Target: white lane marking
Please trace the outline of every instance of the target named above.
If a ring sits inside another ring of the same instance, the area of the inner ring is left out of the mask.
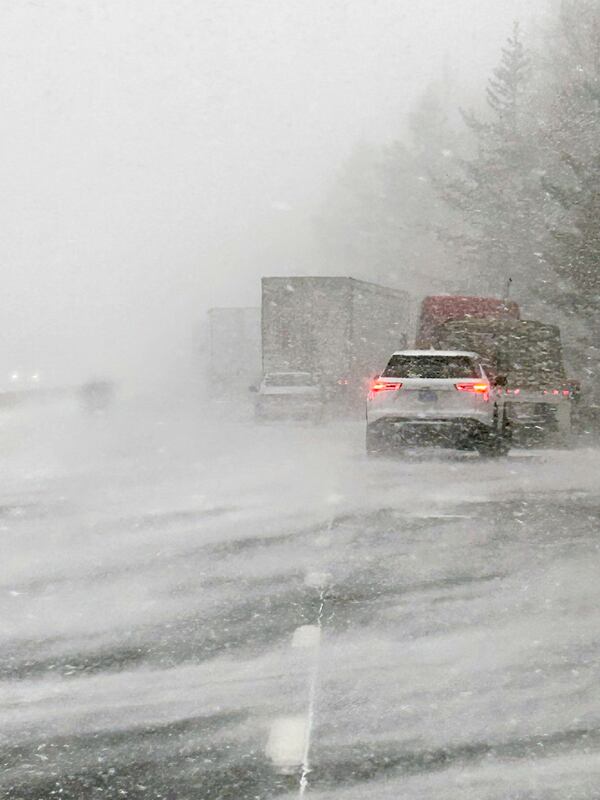
[[[299,788],[299,797],[303,798],[308,787],[308,776],[310,772],[310,752],[312,732],[314,724],[317,688],[319,678],[320,644],[324,610],[326,589],[331,580],[331,576],[324,572],[320,577],[325,577],[325,581],[321,581],[320,586],[319,607],[316,624],[318,632],[318,644],[315,650],[314,662],[309,687],[309,697],[306,730],[302,767]]]
[[[312,732],[314,723],[317,688],[319,677],[319,659],[326,590],[333,580],[330,573],[313,572],[307,574],[304,581],[305,585],[319,590],[319,605],[316,624],[299,626],[294,632],[292,639],[292,647],[312,651],[312,666],[310,671],[307,714],[280,718],[272,723],[266,748],[266,755],[282,774],[292,774],[301,767],[301,774],[299,786],[299,797],[303,797],[308,787],[308,776],[311,770],[309,762]]]
[[[321,633],[321,628],[317,625],[305,625],[297,628],[294,633],[292,640],[292,647],[297,648],[313,648],[319,646]]]
[[[332,574],[325,572],[309,572],[305,577],[304,581],[305,585],[312,588],[324,590],[332,581]]]
[[[266,748],[266,754],[282,774],[292,774],[302,765],[305,749],[307,718],[303,715],[281,718],[274,721],[271,728]]]

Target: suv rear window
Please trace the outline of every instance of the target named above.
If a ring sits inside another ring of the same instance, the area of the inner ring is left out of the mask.
[[[474,378],[481,378],[481,372],[476,362],[466,356],[419,356],[395,355],[391,359],[383,373],[383,377],[406,378],[441,379]]]

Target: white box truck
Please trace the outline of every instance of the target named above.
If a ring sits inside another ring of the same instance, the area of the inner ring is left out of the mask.
[[[347,277],[267,277],[262,279],[262,374],[304,372],[315,376],[327,399],[344,397],[350,407],[364,403],[370,379],[386,365],[391,353],[406,346],[409,333],[409,295],[404,292]]]

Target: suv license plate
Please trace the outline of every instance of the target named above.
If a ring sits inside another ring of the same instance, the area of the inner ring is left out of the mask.
[[[424,389],[419,391],[418,397],[419,401],[424,402],[432,403],[437,401],[437,393],[428,389]]]

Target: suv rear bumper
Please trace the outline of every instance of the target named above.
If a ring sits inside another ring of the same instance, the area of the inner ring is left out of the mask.
[[[472,420],[485,425],[492,425],[494,412],[492,403],[468,406],[462,406],[458,408],[445,408],[423,410],[419,409],[408,409],[401,406],[379,405],[372,403],[367,405],[367,423],[372,424],[378,421],[390,420],[397,421],[403,421],[428,424],[435,422],[459,422],[465,420]]]
[[[493,431],[492,426],[478,419],[470,417],[443,418],[439,419],[433,418],[424,419],[420,418],[395,417],[387,416],[368,423],[367,427],[369,434],[385,441],[407,444],[437,444],[441,446],[464,447],[474,447],[482,441],[487,439]]]

